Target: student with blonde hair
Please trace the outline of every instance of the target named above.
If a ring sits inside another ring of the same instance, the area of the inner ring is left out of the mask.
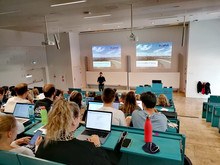
[[[28,144],[30,140],[30,137],[26,137],[18,139],[15,141],[14,141],[17,135],[17,131],[16,120],[14,117],[15,116],[7,115],[4,115],[0,116],[0,150],[2,150],[14,152],[31,156],[34,156],[33,151],[23,146],[19,146],[19,145],[24,144]],[[40,136],[36,141],[35,146],[37,146],[41,143],[42,139]]]
[[[53,104],[53,109],[49,112],[48,117],[48,122],[46,126],[47,132],[45,136],[45,140],[40,145],[36,154],[36,158],[37,157],[66,164],[71,164],[90,165],[94,164],[98,165],[103,164],[109,165],[110,163],[107,156],[104,151],[99,147],[100,145],[99,137],[97,135],[93,135],[87,141],[83,141],[79,140],[74,137],[74,132],[77,128],[79,124],[80,120],[80,111],[79,107],[76,103],[72,102],[65,102],[65,100],[58,100]]]
[[[171,105],[169,105],[167,97],[163,94],[160,94],[157,100],[157,106],[164,106],[168,107]]]

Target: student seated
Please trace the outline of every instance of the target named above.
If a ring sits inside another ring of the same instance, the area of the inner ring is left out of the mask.
[[[126,123],[124,113],[121,111],[113,108],[113,103],[115,100],[115,91],[113,89],[109,88],[105,88],[102,94],[102,99],[104,104],[102,108],[98,109],[101,111],[105,111],[112,112],[113,114],[112,123],[113,125],[117,125],[126,126]]]
[[[64,95],[64,91],[59,89],[57,89],[56,92],[55,96],[55,100],[60,99],[65,99]]]
[[[135,110],[132,114],[132,119],[133,127],[140,128],[144,129],[146,118],[146,117],[149,113],[151,121],[153,130],[160,131],[161,131],[165,132],[167,128],[167,119],[165,115],[161,113],[157,113],[159,112],[154,108],[156,104],[156,95],[151,92],[148,92],[141,94],[141,98],[143,109],[144,110]]]
[[[3,111],[2,106],[3,103],[2,100],[4,96],[4,92],[5,94],[4,89],[5,88],[0,88],[0,111]]]
[[[125,98],[125,101],[123,106],[122,107],[122,111],[124,112],[125,116],[130,116],[133,112],[135,110],[141,110],[141,109],[137,104],[135,96],[135,93],[133,91],[129,91],[131,92],[128,92]]]
[[[158,106],[164,106],[168,107],[171,105],[169,105],[167,97],[163,94],[161,94],[158,96],[157,105]]]
[[[41,106],[45,106],[45,107],[48,113],[49,112],[51,108],[51,104],[52,105],[55,98],[56,90],[54,85],[52,84],[46,84],[43,88],[45,98],[43,99],[39,99],[41,100],[36,101],[34,109],[35,110],[35,114],[40,114],[40,110]]]
[[[5,105],[5,112],[8,112],[13,113],[16,103],[33,103],[33,101],[30,94],[28,92],[28,87],[26,83],[22,83],[17,85],[16,85],[15,89],[17,96],[13,97],[10,98]],[[26,99],[27,97],[28,99],[28,100]]]
[[[104,151],[99,147],[100,145],[99,137],[96,135],[92,135],[88,141],[83,141],[79,140],[74,137],[74,132],[77,128],[79,124],[80,120],[80,111],[79,107],[76,103],[72,102],[66,102],[63,100],[58,100],[54,103],[52,111],[49,112],[48,117],[48,122],[46,126],[47,130],[45,137],[45,141],[42,142],[37,150],[36,157],[58,162],[66,164],[87,165],[95,165],[104,164],[109,165],[110,163],[108,157]]]
[[[30,140],[31,137],[25,137],[18,139],[15,141],[14,141],[17,135],[17,131],[16,120],[13,116],[9,115],[4,115],[0,116],[0,150],[10,151],[31,156],[34,156],[33,151],[23,146],[19,146],[19,145],[24,144],[28,144]],[[40,137],[36,140],[35,147],[39,145],[41,143],[42,139],[42,137]]]
[[[68,100],[71,102],[74,102],[79,106],[80,110],[80,120],[82,120],[83,115],[85,110],[86,109],[82,108],[82,94],[80,92],[76,91],[72,91],[72,94],[71,92],[70,96]]]

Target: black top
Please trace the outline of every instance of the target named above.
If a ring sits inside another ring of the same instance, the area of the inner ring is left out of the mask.
[[[103,77],[99,76],[97,80],[97,83],[98,81],[100,85],[104,84],[102,83],[106,81],[105,78],[106,77],[101,76]]]
[[[45,106],[45,107],[48,113],[50,109],[52,104],[54,104],[52,103],[54,102],[49,99],[45,98],[37,101],[36,101],[34,109],[36,110],[38,107]]]
[[[86,141],[82,141],[74,138],[73,140],[67,141],[54,141],[45,146],[46,147],[43,146],[44,142],[41,143],[39,147],[35,156],[39,158],[47,159],[48,160],[66,164],[70,165],[110,165],[110,162],[108,157],[104,150],[103,150],[99,147],[95,147],[93,143]]]

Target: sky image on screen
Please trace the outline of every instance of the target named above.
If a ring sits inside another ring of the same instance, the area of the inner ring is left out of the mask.
[[[159,43],[148,43],[136,44],[136,67],[153,67],[166,68],[170,68],[171,66],[172,47],[172,42],[163,42]]]
[[[105,45],[103,46],[92,46],[93,65],[94,68],[121,68],[121,46],[119,45]]]

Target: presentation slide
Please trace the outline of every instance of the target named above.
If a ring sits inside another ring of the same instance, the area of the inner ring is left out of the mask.
[[[136,67],[153,67],[166,68],[170,68],[171,66],[172,48],[172,42],[164,42],[160,43],[150,43],[136,44]]]
[[[93,68],[112,68],[116,69],[121,68],[121,46],[119,45],[106,45],[104,46],[92,46],[93,65]]]

